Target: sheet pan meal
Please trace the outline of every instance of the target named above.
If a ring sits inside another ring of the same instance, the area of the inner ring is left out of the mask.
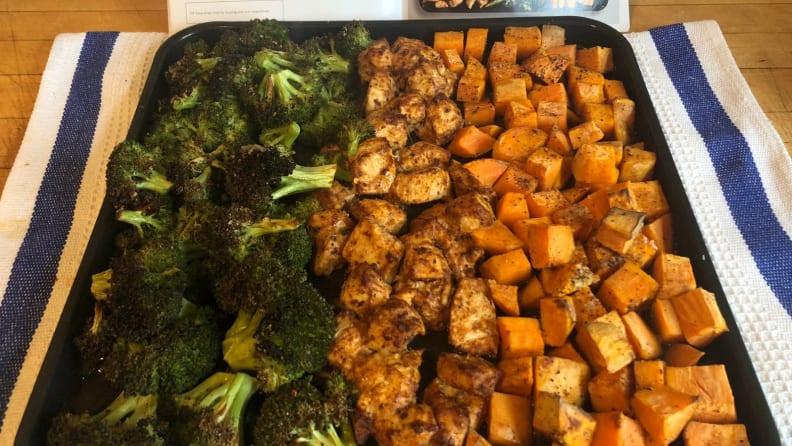
[[[347,22],[339,31],[295,42],[282,22],[260,19],[223,32],[218,41],[193,40],[164,74],[169,90],[142,136],[116,146],[107,168],[108,197],[123,225],[107,269],[92,276],[95,311],[76,341],[84,376],[103,381],[111,396],[88,412],[67,405],[49,424],[50,445],[138,444],[287,445],[566,445],[749,444],[723,364],[700,363],[705,348],[728,328],[712,292],[697,285],[689,258],[674,253],[670,209],[661,184],[652,177],[657,156],[635,131],[636,104],[621,81],[608,76],[618,63],[609,47],[569,44],[562,26],[512,26],[497,35],[483,27],[436,32],[431,42],[412,38],[374,39],[363,22]]]

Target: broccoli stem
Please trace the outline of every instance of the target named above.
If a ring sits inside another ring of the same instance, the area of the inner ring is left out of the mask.
[[[254,57],[256,64],[269,73],[276,72],[284,68],[290,68],[294,67],[294,63],[283,56],[285,53],[281,51],[265,49],[257,52]]]
[[[259,310],[252,312],[243,309],[239,311],[238,315],[232,325],[227,332],[222,344],[223,354],[224,359],[232,369],[236,371],[245,370],[257,370],[263,367],[260,355],[256,355],[257,345],[257,341],[255,335],[259,327],[265,316],[263,311]]]
[[[309,93],[303,90],[307,87],[303,76],[289,69],[284,69],[266,76],[265,81],[271,84],[274,88],[275,93],[283,106],[288,106],[296,99],[307,97]]]
[[[259,137],[259,142],[263,145],[267,145],[276,147],[283,152],[285,156],[290,156],[293,154],[292,147],[297,138],[300,136],[301,128],[297,122],[292,122],[283,126],[263,130]]]
[[[153,418],[156,414],[157,404],[158,400],[156,395],[151,395],[125,396],[122,392],[113,402],[100,412],[93,416],[92,420],[96,422],[101,422],[109,426],[114,426],[121,425],[126,428],[133,428],[141,419]]]
[[[135,184],[136,190],[148,190],[156,193],[162,195],[166,194],[171,189],[173,185],[165,176],[157,172],[154,172],[148,177],[140,175],[134,175],[140,181]]]
[[[104,301],[108,299],[110,288],[110,282],[112,275],[112,269],[109,269],[96,273],[91,276],[91,282],[90,291],[95,300],[100,301]]]
[[[329,188],[332,186],[336,171],[336,164],[329,164],[320,166],[305,166],[297,165],[290,175],[283,177],[280,185],[272,194],[272,198],[276,200],[289,195],[316,190],[316,189]]]
[[[219,424],[223,423],[235,426],[240,424],[245,406],[250,398],[256,392],[256,382],[254,378],[244,373],[231,373],[217,372],[186,393],[180,396],[179,400],[186,404],[196,406],[200,408],[211,408],[214,421]]]
[[[144,226],[150,226],[159,231],[163,230],[164,226],[153,216],[145,215],[141,210],[121,210],[117,212],[116,219],[121,222],[127,223],[136,227],[141,237],[144,235]]]

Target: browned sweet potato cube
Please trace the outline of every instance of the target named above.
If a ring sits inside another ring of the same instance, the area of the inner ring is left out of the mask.
[[[577,346],[596,372],[606,370],[611,373],[615,372],[631,363],[636,357],[629,341],[623,324],[617,312],[611,311],[603,316],[584,324],[579,329],[575,338]]]

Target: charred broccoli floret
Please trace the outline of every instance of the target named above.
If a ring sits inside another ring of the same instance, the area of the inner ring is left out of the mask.
[[[353,61],[357,61],[358,54],[370,46],[373,40],[367,27],[360,21],[352,21],[342,26],[335,36],[335,46],[339,54],[348,60]]]
[[[163,200],[162,196],[167,195],[173,184],[167,178],[162,163],[162,154],[155,148],[145,146],[138,142],[129,140],[121,143],[115,147],[109,159],[106,173],[107,191],[107,196],[116,209],[141,209],[147,207],[160,207]]]
[[[351,408],[348,397],[348,389],[339,372],[325,384],[325,389],[321,390],[311,382],[310,378],[304,378],[285,385],[272,394],[266,396],[254,424],[254,446],[272,445],[289,445],[306,444],[316,446],[350,446],[356,444],[352,435],[349,415]]]
[[[169,422],[169,443],[185,446],[242,446],[244,437],[244,416],[247,404],[257,389],[255,378],[243,373],[231,373],[217,372],[187,392],[175,396],[163,402],[161,413]]]
[[[154,395],[127,395],[123,393],[97,414],[62,412],[55,417],[47,433],[47,443],[51,446],[102,446],[111,444],[116,445],[165,445],[166,424],[157,418],[158,397]]]

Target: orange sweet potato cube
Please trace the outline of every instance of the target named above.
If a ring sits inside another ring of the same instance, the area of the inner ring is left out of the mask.
[[[537,113],[529,101],[512,101],[507,103],[503,113],[503,120],[506,128],[523,127],[537,127],[538,122]]]
[[[524,80],[517,78],[507,78],[494,83],[492,89],[492,100],[495,106],[496,114],[503,116],[507,107],[510,102],[520,102],[524,104],[529,103]]]
[[[635,124],[636,108],[635,102],[629,98],[618,97],[614,99],[612,103],[613,127],[613,134],[615,139],[624,143],[628,144],[632,142],[635,130],[634,128]]]
[[[702,348],[707,346],[716,338],[722,334],[728,332],[728,327],[720,311],[714,294],[700,287],[693,290],[670,298],[682,332],[687,342],[696,347]]]
[[[595,412],[604,412],[616,410],[620,411],[629,415],[632,411],[630,405],[635,386],[634,379],[633,368],[628,365],[614,372],[602,371],[596,374],[588,383],[588,393],[592,407]]]
[[[620,411],[612,411],[608,412],[600,412],[592,414],[596,421],[597,425],[591,445],[592,446],[642,446],[646,445],[643,431],[640,425],[635,419],[631,418]]]
[[[625,254],[642,229],[645,218],[645,214],[637,211],[626,210],[620,207],[610,207],[600,222],[600,224],[595,233],[596,240],[602,245],[620,254]]]
[[[537,26],[507,26],[504,31],[504,42],[514,44],[517,49],[517,59],[518,61],[526,58],[538,50],[541,45],[541,29]]]
[[[604,82],[604,90],[607,102],[612,103],[614,99],[622,97],[623,98],[628,98],[629,95],[624,85],[623,81],[615,79],[606,79]]]
[[[495,108],[491,101],[487,100],[481,100],[483,101],[471,102],[463,102],[463,114],[465,125],[473,125],[479,127],[492,124],[495,122]]]
[[[589,121],[594,122],[603,133],[603,138],[608,139],[612,138],[614,133],[614,115],[612,106],[610,104],[600,103],[584,103],[580,109],[580,117],[585,121]]]
[[[514,192],[524,194],[531,193],[535,191],[538,185],[538,180],[525,171],[522,166],[518,166],[517,163],[511,163],[498,180],[493,187],[496,193],[501,196],[508,192]]]
[[[487,429],[487,439],[494,445],[525,445],[530,444],[533,434],[530,415],[532,410],[530,397],[498,392],[494,392],[490,399],[489,404]]]
[[[495,280],[498,283],[510,285],[518,285],[526,281],[531,275],[532,268],[530,262],[521,247],[510,251],[490,257],[481,264],[480,271],[483,278]]]
[[[580,407],[563,400],[560,396],[538,391],[534,398],[533,427],[535,431],[559,444],[566,445],[589,445],[592,440],[596,426],[596,421],[593,416]]]
[[[550,216],[556,211],[569,205],[569,203],[561,192],[557,189],[550,189],[546,190],[533,192],[526,195],[530,213],[534,217],[541,217]]]
[[[642,232],[645,235],[657,246],[659,252],[671,252],[673,249],[673,234],[672,221],[670,213],[666,213],[644,225]]]
[[[495,220],[491,225],[480,227],[474,230],[470,233],[475,246],[480,248],[489,254],[502,254],[509,251],[522,248],[524,243],[501,221]]]
[[[522,317],[502,316],[497,318],[497,324],[500,342],[500,358],[504,359],[513,358],[524,356],[535,356],[542,355],[545,347],[541,332],[540,323],[539,319],[528,317]]]
[[[662,353],[662,346],[658,337],[648,326],[641,316],[637,313],[631,311],[622,315],[622,319],[630,341],[636,354],[637,358],[645,360],[658,358]]]
[[[638,309],[655,297],[658,287],[657,282],[636,263],[628,261],[602,282],[596,295],[608,309],[617,311],[621,314]]]
[[[617,312],[612,311],[598,318],[583,324],[578,330],[575,340],[580,351],[589,362],[594,370],[598,372],[605,370],[611,373],[615,372],[631,363],[636,357],[627,337],[626,330]]]
[[[738,423],[724,424],[704,423],[696,421],[690,421],[686,425],[682,435],[685,444],[691,446],[707,446],[732,445],[750,445],[745,424]]]
[[[465,49],[464,47],[463,58],[467,64],[471,58],[483,62],[483,56],[486,49],[488,33],[488,28],[480,28],[474,27],[467,30],[466,34]]]
[[[652,267],[652,274],[659,285],[656,298],[669,298],[688,291],[694,290],[697,286],[690,259],[687,257],[665,252],[660,252],[656,257]]]
[[[568,263],[572,260],[572,256],[575,250],[575,245],[574,238],[571,227],[564,225],[551,224],[553,225],[537,224],[532,226],[528,232],[525,247],[531,260],[531,263],[534,268],[548,268],[557,266]]]
[[[500,284],[492,280],[487,280],[487,284],[490,295],[496,307],[502,311],[506,316],[519,316],[520,312],[518,297],[518,286],[514,285],[508,285]]]
[[[645,150],[635,146],[628,145],[624,149],[624,154],[619,167],[619,182],[636,182],[649,180],[652,177],[656,163],[656,153]]]
[[[495,63],[503,62],[510,63],[517,63],[517,45],[513,43],[507,43],[503,41],[496,41],[492,43],[487,60],[487,65],[491,65]]]
[[[684,337],[679,320],[675,311],[673,304],[670,299],[655,299],[651,304],[651,317],[653,325],[660,339],[665,343],[672,343],[684,341]]]
[[[563,156],[551,150],[544,148],[539,148],[529,154],[524,164],[524,170],[538,180],[538,190],[542,191],[552,189],[559,182],[563,166]]]
[[[521,310],[532,311],[538,310],[540,299],[544,298],[547,295],[544,290],[538,276],[534,275],[523,285],[519,288],[518,297],[518,302]]]
[[[574,263],[568,263],[557,267],[541,269],[539,275],[542,286],[548,295],[568,295],[597,283],[597,278],[585,263],[579,262]]]
[[[591,373],[589,366],[585,363],[559,357],[539,355],[534,360],[534,393],[546,393],[560,396],[562,400],[581,407],[587,401],[587,388]]]
[[[604,134],[600,128],[592,121],[585,121],[569,129],[568,133],[568,137],[573,148],[575,149],[579,149],[588,144],[592,144],[603,139]]]
[[[576,52],[576,63],[578,66],[602,73],[607,73],[613,70],[614,66],[613,53],[612,48],[599,46],[596,46],[588,48],[578,48]]]
[[[518,357],[502,359],[498,362],[497,367],[501,372],[501,376],[496,387],[496,391],[512,394],[526,396],[531,396],[533,392],[534,370],[534,356],[520,356]]]
[[[681,367],[693,366],[697,364],[700,359],[704,356],[704,352],[686,343],[675,343],[668,346],[663,354],[663,359],[668,366]]]
[[[436,31],[434,34],[433,49],[440,53],[448,48],[457,51],[457,54],[463,54],[464,50],[464,33],[461,31]]]
[[[564,345],[575,326],[576,320],[574,301],[569,297],[548,297],[540,300],[540,319],[544,340],[546,345],[556,347]]]
[[[550,134],[554,126],[566,132],[568,126],[567,119],[567,111],[565,102],[560,102],[540,101],[536,107],[537,121],[537,127]]]
[[[652,444],[667,445],[674,441],[681,433],[687,423],[691,418],[695,410],[697,397],[675,390],[667,386],[661,386],[650,390],[639,390],[634,394],[631,405],[638,420],[648,435]]]
[[[636,360],[633,364],[636,390],[649,389],[665,385],[665,371],[666,365],[663,360],[656,359],[654,360]]]

